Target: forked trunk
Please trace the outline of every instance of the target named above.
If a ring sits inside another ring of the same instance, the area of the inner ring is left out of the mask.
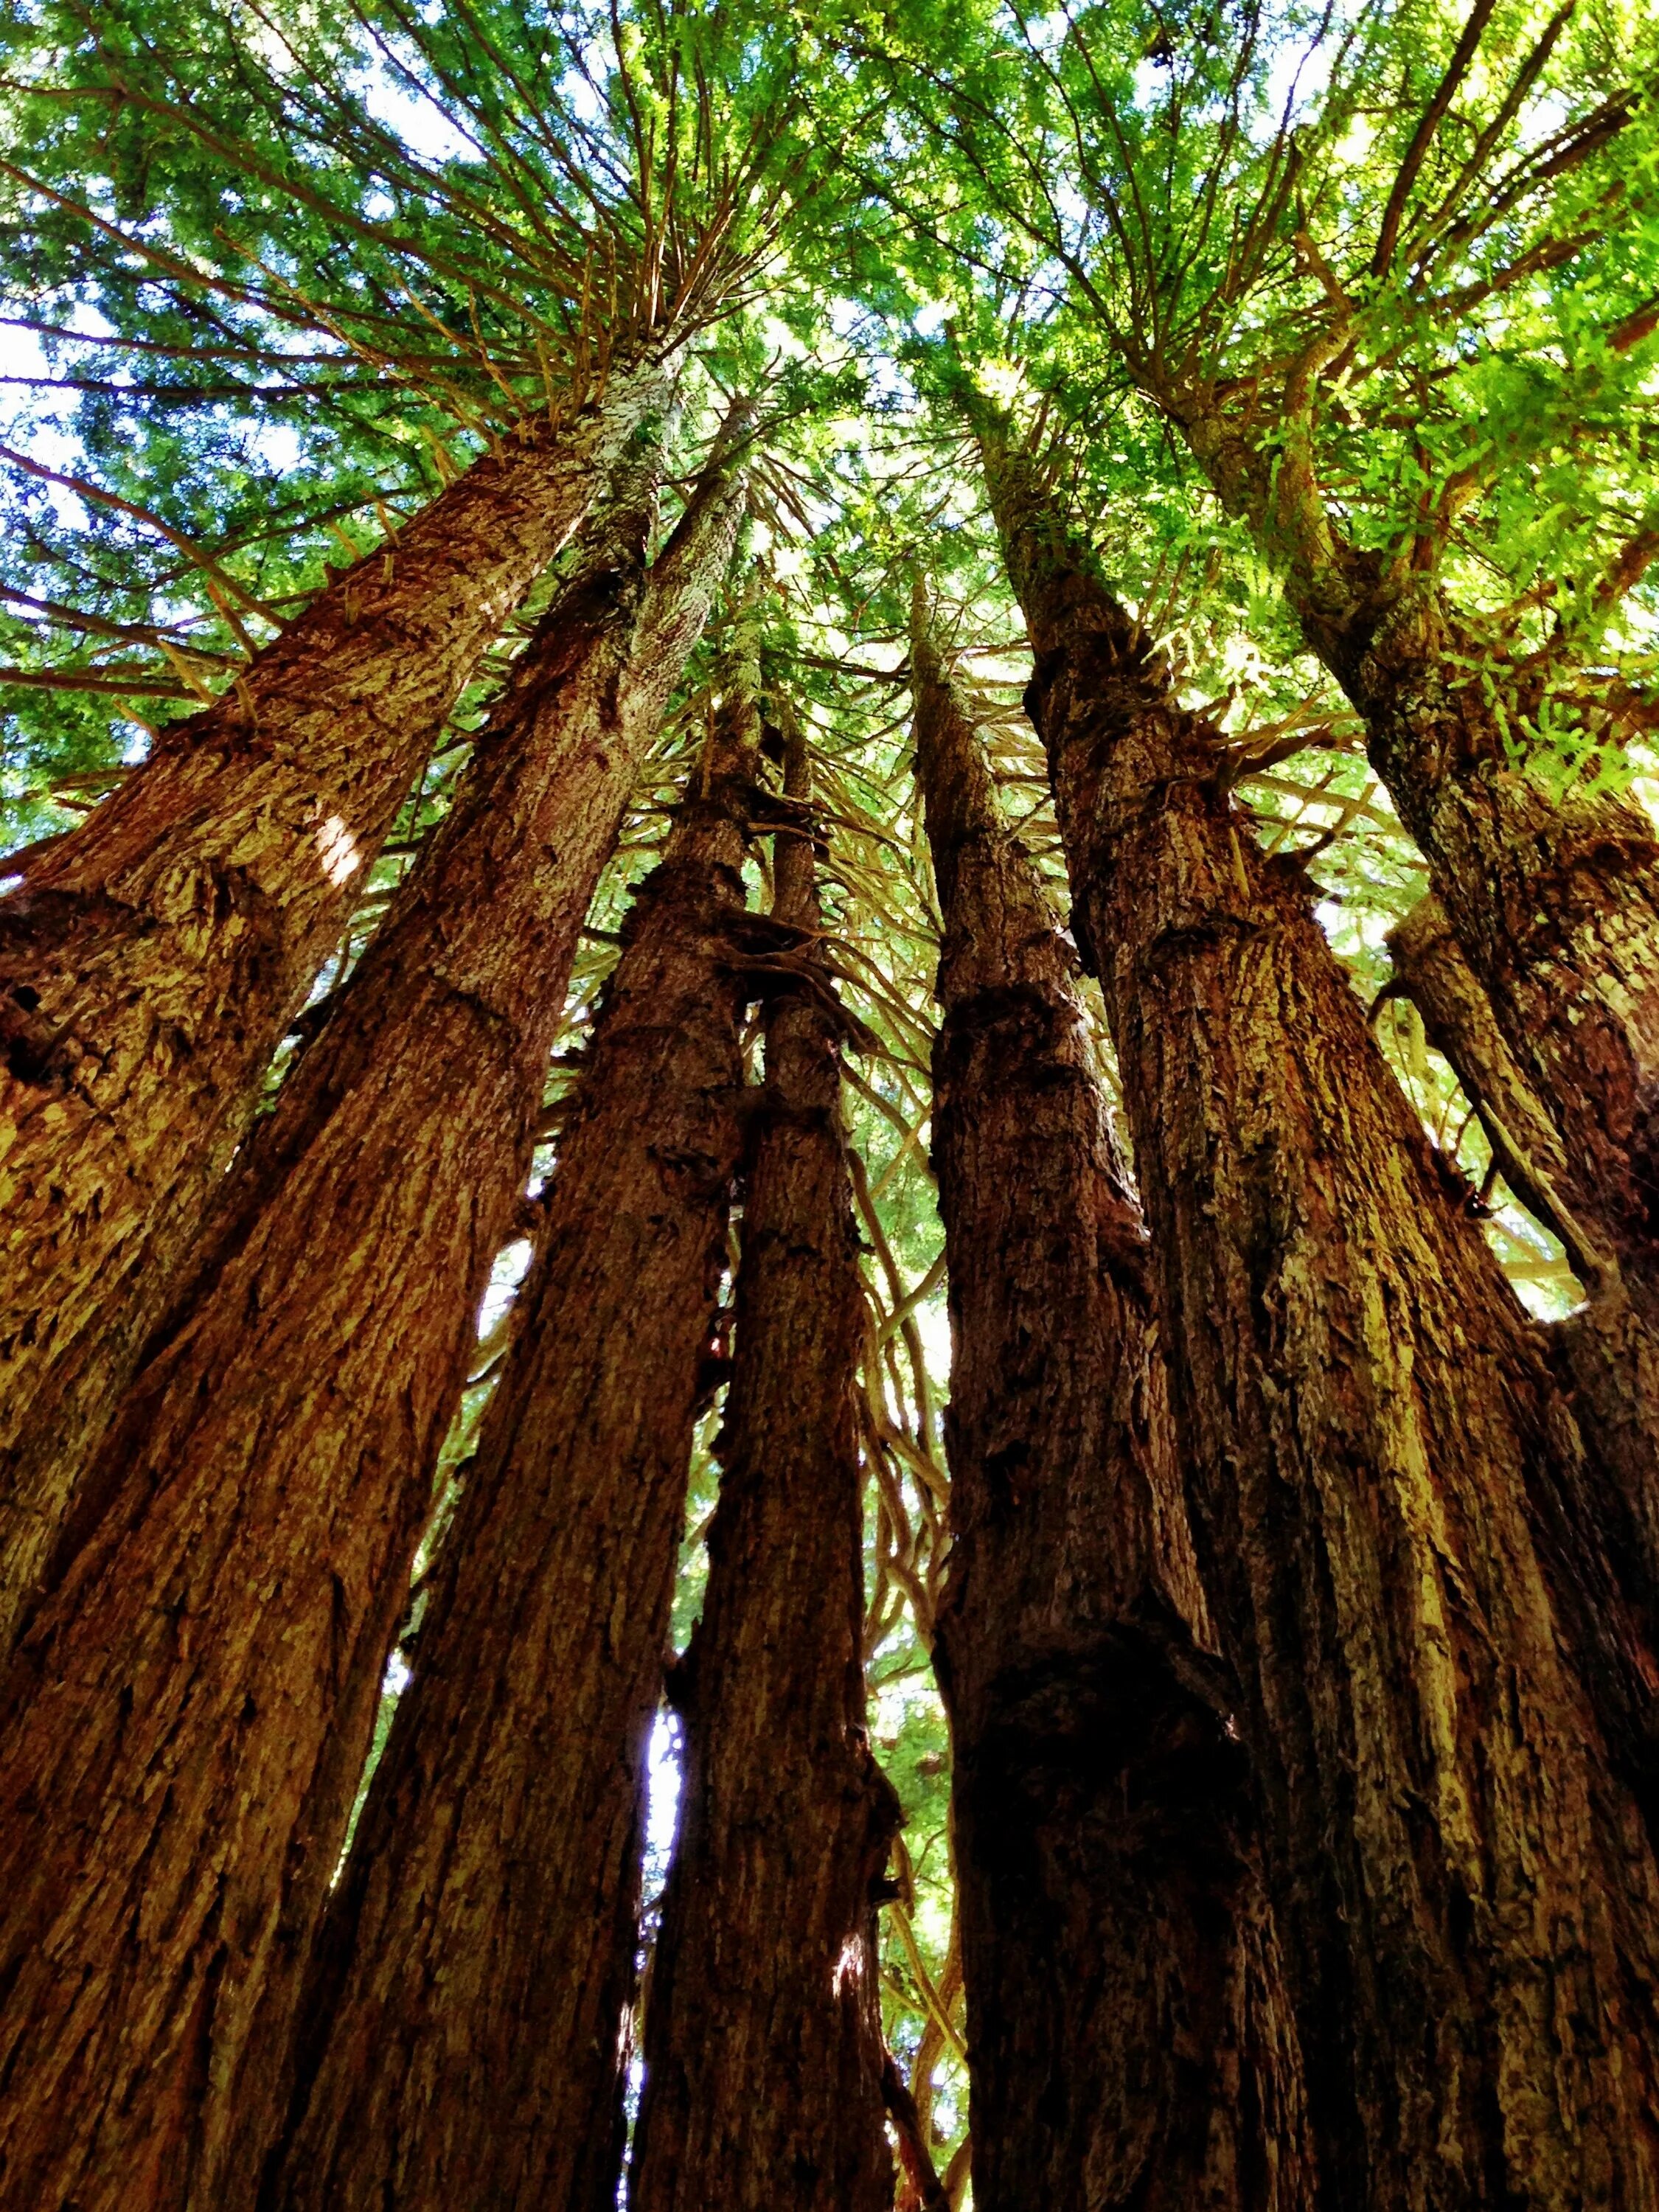
[[[1487,1134],[1495,1162],[1515,1193],[1559,1238],[1587,1290],[1586,1304],[1555,1329],[1580,1428],[1613,1486],[1601,1520],[1623,1583],[1642,1613],[1650,1645],[1659,1627],[1659,1346],[1643,1306],[1634,1302],[1601,1224],[1579,1219],[1568,1196],[1573,1182],[1559,1133],[1499,1030],[1488,996],[1469,967],[1438,900],[1424,897],[1388,938],[1398,984],[1417,1006],[1429,1041],[1449,1062]]]
[[[285,2212],[499,2211],[611,2212],[623,2141],[623,2017],[633,1984],[647,1742],[661,1686],[695,1417],[716,1328],[727,1212],[740,1146],[742,963],[734,939],[757,760],[752,691],[732,684],[680,808],[663,862],[636,894],[547,1200],[546,1240],[520,1294],[522,1315],[441,1557],[410,1682],[399,1704],[311,1974],[293,2124],[260,2202]]]
[[[480,460],[386,546],[331,583],[214,707],[167,732],[145,764],[78,830],[50,848],[0,903],[0,1200],[8,1231],[0,1277],[0,1656],[8,1651],[84,1467],[96,1449],[249,1115],[270,1054],[333,943],[392,821],[479,654],[576,527],[638,423],[666,404],[669,372],[652,362],[622,373],[556,429],[540,421]]]
[[[1487,991],[1501,1031],[1559,1131],[1565,1170],[1562,1194],[1576,1216],[1613,1249],[1632,1298],[1659,1328],[1659,839],[1636,803],[1606,793],[1553,795],[1524,763],[1525,732],[1507,729],[1494,699],[1514,672],[1483,668],[1482,641],[1431,587],[1409,593],[1332,661],[1370,725],[1370,757],[1429,864],[1432,884],[1471,967]],[[1508,700],[1509,721],[1519,723],[1529,703],[1523,696]]]
[[[1213,1643],[1193,1555],[1149,1294],[1150,1254],[1115,1153],[1067,959],[1034,864],[1003,823],[977,731],[929,633],[920,590],[910,648],[918,769],[945,926],[934,1074],[933,1149],[951,1284],[952,1376],[945,1433],[951,1474],[951,1553],[934,1656],[954,1741],[954,1836],[968,2016],[975,2204],[984,2212],[1086,2205],[1094,2212],[1288,2212],[1313,2203],[1297,2041],[1264,1886],[1249,1763],[1230,1719],[1234,1698]]]
[[[1433,888],[1472,968],[1488,994],[1500,1032],[1559,1133],[1566,1174],[1562,1195],[1578,1220],[1612,1248],[1648,1328],[1659,1332],[1659,838],[1633,801],[1586,788],[1556,797],[1526,757],[1538,746],[1525,726],[1540,705],[1540,683],[1459,614],[1442,586],[1352,545],[1334,529],[1317,486],[1285,456],[1268,472],[1261,447],[1213,419],[1184,411],[1182,426],[1224,501],[1271,538],[1285,566],[1285,593],[1307,639],[1368,723],[1370,759],[1428,863]]]
[[[1301,2037],[1323,2202],[1345,2212],[1647,2205],[1659,2187],[1654,1996],[1659,1893],[1650,1844],[1571,1660],[1593,1654],[1594,1609],[1616,1595],[1573,1584],[1583,1559],[1560,1541],[1564,1522],[1583,1511],[1577,1438],[1553,1391],[1543,1348],[1435,1162],[1312,915],[1310,889],[1294,860],[1266,862],[1218,782],[1219,733],[1178,705],[1151,646],[1051,520],[1021,459],[992,427],[984,441],[996,515],[1037,658],[1030,700],[1048,750],[1074,891],[1074,927],[1102,978],[1133,1128],[1197,1554],[1262,1790],[1270,1879]]]
[[[281,2079],[300,1972],[343,1837],[444,1431],[462,1387],[478,1301],[524,1188],[550,1048],[582,917],[634,775],[728,555],[739,494],[714,482],[648,581],[641,574],[661,441],[647,434],[623,499],[531,642],[440,831],[233,1177],[197,1279],[152,1352],[85,1487],[86,1527],[17,1654],[4,1694],[0,1925],[6,1987],[0,2204],[214,2205],[250,2198],[249,2168],[282,2118]]]
[[[860,1468],[854,1389],[864,1319],[856,1235],[839,1108],[841,1018],[813,944],[821,926],[805,808],[777,837],[774,919],[802,979],[772,1000],[766,1021],[766,1085],[757,1103],[738,1273],[733,1375],[720,1447],[722,1471],[705,1605],[676,1698],[685,1723],[679,1822],[644,2025],[645,2072],[629,2201],[636,2212],[888,2212],[894,2186],[884,2130],[874,1895],[897,1820],[896,1799],[874,1762],[865,1732]],[[786,796],[805,799],[805,744],[793,730],[787,748]]]

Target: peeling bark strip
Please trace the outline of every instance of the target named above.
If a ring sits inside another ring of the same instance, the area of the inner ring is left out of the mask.
[[[1659,842],[1638,805],[1607,793],[1553,798],[1525,769],[1526,722],[1541,696],[1538,672],[1498,652],[1431,579],[1347,543],[1333,526],[1299,435],[1273,460],[1248,436],[1188,405],[1171,407],[1224,504],[1254,524],[1285,565],[1285,593],[1306,638],[1369,724],[1369,757],[1429,866],[1432,884],[1474,971],[1488,992],[1501,1032],[1560,1133],[1568,1171],[1563,1194],[1578,1219],[1612,1244],[1650,1328],[1659,1328]]]
[[[0,2205],[212,2206],[252,2200],[246,2170],[281,2120],[280,2079],[302,1961],[343,1836],[442,1437],[464,1378],[477,1303],[524,1184],[550,1048],[581,921],[634,773],[728,555],[740,493],[714,484],[644,587],[641,581],[661,438],[647,433],[620,501],[526,653],[442,827],[237,1171],[203,1273],[138,1382],[87,1487],[96,1522],[21,1646],[5,1692],[0,1823],[0,1969],[9,1995],[0,2031]]]
[[[1610,1775],[1593,1712],[1557,1648],[1580,1628],[1560,1554],[1541,1568],[1527,1503],[1572,1482],[1576,1439],[1552,1391],[1542,1352],[1474,1224],[1452,1200],[1311,913],[1309,888],[1294,863],[1266,862],[1216,781],[1218,733],[1177,705],[1147,641],[1049,520],[1022,460],[990,425],[983,440],[996,517],[1037,656],[1030,701],[1048,749],[1075,893],[1075,927],[1101,973],[1133,1129],[1198,1558],[1263,1789],[1270,1878],[1301,2034],[1323,2203],[1343,2212],[1651,2205],[1659,2185],[1655,1981],[1659,1881],[1632,1802]]]
[[[1229,1725],[1226,1672],[1214,1654],[1173,1451],[1166,1379],[1154,1346],[1145,1237],[1115,1158],[1064,948],[1033,863],[1003,823],[976,729],[928,630],[920,586],[911,643],[918,770],[945,922],[933,1142],[950,1270],[953,1370],[945,1434],[951,1472],[951,1553],[934,1658],[953,1729],[955,1846],[968,2008],[975,2204],[987,2212],[1086,2205],[1094,2212],[1298,2212],[1314,2202],[1297,2036],[1264,1887],[1247,1756]]]
[[[635,895],[548,1200],[547,1241],[520,1296],[523,1314],[441,1556],[416,1658],[321,1941],[307,2001],[299,2095],[287,2148],[259,2200],[284,2212],[449,2212],[452,2207],[547,2206],[550,2212],[611,2212],[623,2147],[622,2021],[633,1984],[647,1741],[660,1690],[696,1408],[714,1334],[729,1197],[740,1151],[738,1020],[746,992],[733,947],[755,770],[753,701],[730,693],[681,805],[662,864]]]
[[[1490,1000],[1469,967],[1441,905],[1431,894],[1389,936],[1397,984],[1419,1009],[1430,1042],[1446,1057],[1481,1121],[1499,1170],[1517,1196],[1559,1237],[1588,1291],[1587,1304],[1555,1329],[1581,1430],[1615,1487],[1601,1517],[1626,1588],[1640,1610],[1650,1644],[1659,1626],[1659,1346],[1643,1307],[1632,1300],[1618,1259],[1600,1224],[1578,1220],[1566,1195],[1573,1182],[1559,1133],[1500,1032]]]
[[[400,802],[482,650],[574,529],[637,423],[665,404],[669,372],[654,363],[620,374],[557,432],[542,425],[477,464],[398,536],[324,591],[216,705],[167,732],[144,768],[30,870],[26,884],[0,902],[0,1655],[7,1651],[79,1476],[101,1436],[246,1121],[270,1054],[332,944]]]
[[[865,1737],[860,1466],[854,1388],[864,1320],[851,1193],[839,1112],[841,1028],[823,970],[813,988],[784,984],[767,1012],[765,1088],[757,1102],[738,1274],[733,1376],[720,1443],[722,1474],[704,1613],[684,1668],[685,1746],[679,1822],[645,2022],[645,2075],[629,2187],[632,2212],[888,2212],[894,2183],[884,2130],[874,1895],[897,1821],[897,1805]],[[802,803],[798,825],[779,831],[773,921],[809,952],[822,926],[814,879],[805,741],[793,728],[786,747],[785,796]]]

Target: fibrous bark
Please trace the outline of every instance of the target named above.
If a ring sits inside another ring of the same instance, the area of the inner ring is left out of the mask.
[[[148,762],[82,826],[50,848],[0,903],[0,1201],[8,1224],[0,1267],[0,1652],[7,1651],[87,1459],[96,1448],[250,1113],[270,1054],[327,955],[396,812],[480,653],[577,526],[635,426],[665,403],[669,372],[653,362],[622,372],[557,428],[539,419],[479,461],[388,544],[327,586],[214,707],[167,732]]]
[[[0,1947],[6,1986],[0,2203],[212,2205],[246,2197],[248,2168],[281,2118],[280,2079],[300,1971],[340,1850],[444,1431],[462,1389],[478,1301],[521,1193],[578,930],[636,767],[728,556],[739,493],[714,478],[647,582],[641,577],[661,428],[628,465],[627,487],[525,653],[443,825],[234,1176],[198,1276],[167,1323],[86,1486],[88,1528],[21,1647],[3,1693]]]
[[[629,2198],[634,2212],[887,2212],[893,2192],[884,2118],[874,1899],[898,1814],[866,1739],[860,1447],[854,1390],[864,1317],[851,1190],[839,1113],[841,1018],[812,947],[821,927],[805,811],[777,839],[774,919],[798,945],[794,979],[768,1007],[765,1091],[757,1103],[744,1205],[732,1384],[719,1447],[722,1471],[704,1609],[675,1693],[685,1729],[679,1821],[644,2026],[645,2073]],[[793,727],[786,749],[786,796],[806,796],[805,744]]]
[[[1652,2203],[1656,2184],[1654,1979],[1659,1891],[1650,1844],[1564,1646],[1597,1666],[1591,1611],[1618,1595],[1577,1582],[1595,1563],[1562,1535],[1581,1504],[1577,1437],[1554,1394],[1544,1350],[1432,1157],[1311,914],[1310,888],[1294,861],[1266,862],[1221,786],[1219,732],[1179,706],[1150,643],[1054,526],[1021,459],[992,424],[984,442],[996,516],[1036,654],[1029,699],[1048,755],[1075,897],[1073,929],[1102,976],[1158,1267],[1158,1304],[1197,1554],[1262,1790],[1270,1881],[1299,2025],[1323,2200],[1335,2208],[1614,2206]]]
[[[1600,1224],[1578,1218],[1569,1196],[1573,1180],[1559,1133],[1499,1030],[1489,999],[1465,958],[1439,902],[1430,894],[1389,935],[1396,981],[1419,1008],[1429,1042],[1448,1060],[1486,1131],[1496,1164],[1516,1194],[1560,1239],[1587,1291],[1585,1304],[1556,1328],[1579,1425],[1613,1487],[1601,1516],[1621,1581],[1642,1613],[1651,1645],[1659,1623],[1659,1346],[1628,1286],[1618,1255]]]
[[[953,1367],[945,1434],[951,1474],[951,1553],[933,1656],[953,1736],[955,1850],[967,1998],[975,2204],[989,2212],[1047,2205],[1165,2212],[1312,2204],[1299,2051],[1263,1880],[1251,1779],[1196,1573],[1151,1308],[1146,1237],[1115,1155],[1065,949],[1033,862],[1003,823],[977,732],[928,629],[919,589],[911,647],[917,762],[945,930],[938,989],[944,1018],[934,1054],[933,1151],[949,1264]]]
[[[727,1212],[740,1150],[742,962],[734,938],[757,761],[752,691],[733,684],[693,771],[661,864],[635,895],[547,1200],[545,1240],[519,1297],[523,1313],[441,1556],[414,1662],[321,1941],[308,1994],[293,2125],[260,2202],[287,2212],[545,2206],[552,2212],[610,2212],[623,2148],[623,2016],[633,1983],[647,1743],[661,1686],[694,1422],[716,1329]]]

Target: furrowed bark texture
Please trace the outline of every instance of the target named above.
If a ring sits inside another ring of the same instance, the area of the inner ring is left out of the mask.
[[[1280,1941],[1296,1998],[1323,2202],[1334,2208],[1636,2206],[1656,2202],[1655,1864],[1632,1801],[1610,1771],[1595,1716],[1557,1646],[1578,1632],[1586,1593],[1565,1586],[1572,1555],[1539,1559],[1528,1500],[1547,1540],[1572,1502],[1577,1442],[1553,1391],[1541,1346],[1439,1171],[1312,916],[1310,888],[1294,863],[1267,863],[1216,781],[1219,733],[1178,706],[1146,639],[1050,525],[1024,465],[993,433],[985,439],[992,496],[1037,659],[1029,700],[1048,749],[1075,893],[1074,928],[1102,976],[1133,1132],[1195,1543],[1219,1638],[1241,1683],[1241,1727],[1256,1760]]]
[[[738,1023],[746,991],[733,941],[756,767],[752,691],[731,690],[681,807],[663,863],[637,892],[551,1187],[544,1245],[520,1295],[523,1314],[443,1551],[414,1662],[321,1941],[309,1990],[294,2124],[260,2202],[289,2212],[544,2207],[552,2212],[607,2212],[614,2205],[623,2140],[623,2012],[633,1988],[647,1743],[660,1689],[696,1410],[714,1336],[730,1194],[740,1151]]]
[[[1038,2205],[1160,2212],[1304,2207],[1314,2203],[1297,2038],[1263,1880],[1248,1759],[1228,1718],[1232,1698],[1211,1636],[1174,1457],[1166,1380],[1155,1346],[1145,1237],[1116,1160],[1067,959],[1034,865],[1003,823],[976,729],[921,619],[911,634],[917,763],[945,926],[934,1074],[933,1150],[949,1263],[953,1352],[946,1437],[951,1471],[952,1547],[933,1659],[953,1728],[955,1849],[968,2010],[975,2203],[986,2212],[1024,2212]]]
[[[1565,1196],[1572,1181],[1559,1134],[1498,1029],[1489,999],[1466,960],[1438,900],[1425,897],[1389,935],[1397,982],[1419,1008],[1429,1042],[1445,1056],[1480,1119],[1501,1173],[1522,1201],[1559,1237],[1587,1289],[1587,1304],[1553,1331],[1560,1346],[1580,1427],[1614,1487],[1602,1517],[1623,1584],[1641,1612],[1650,1645],[1659,1620],[1659,1346],[1624,1280],[1618,1257],[1600,1225],[1578,1220]]]
[[[1368,723],[1370,759],[1429,865],[1431,882],[1471,967],[1488,993],[1502,1034],[1559,1131],[1567,1171],[1563,1194],[1576,1216],[1612,1243],[1649,1330],[1659,1330],[1659,840],[1636,803],[1608,794],[1553,796],[1524,766],[1525,720],[1539,705],[1539,677],[1497,653],[1431,580],[1350,545],[1338,535],[1294,439],[1269,477],[1261,452],[1212,420],[1188,411],[1182,426],[1223,501],[1260,528],[1286,562],[1285,591],[1307,639]]]
[[[668,372],[653,364],[621,374],[556,431],[542,425],[479,461],[396,538],[326,588],[216,706],[167,733],[145,766],[0,902],[0,1652],[8,1651],[88,1457],[95,1450],[252,1106],[271,1053],[338,935],[358,885],[479,653],[578,525],[635,425],[666,402]]]
[[[9,1994],[0,2039],[0,2204],[215,2204],[252,2197],[251,2169],[282,2118],[281,2079],[300,1973],[343,1840],[443,1435],[463,1382],[478,1302],[520,1194],[576,936],[639,757],[729,550],[738,495],[722,491],[643,586],[641,575],[661,440],[647,436],[630,488],[529,647],[443,826],[236,1172],[201,1276],[143,1370],[87,1486],[88,1530],[14,1661],[0,1729],[0,1864],[13,1870],[0,1911],[0,1966]]]
[[[804,981],[774,1000],[766,1019],[766,1074],[746,1186],[732,1380],[720,1443],[722,1474],[705,1606],[677,1695],[686,1728],[679,1822],[645,2019],[645,2075],[629,2186],[632,2212],[888,2212],[894,2185],[884,2131],[874,1896],[897,1821],[897,1805],[866,1740],[860,1448],[854,1391],[864,1316],[850,1184],[839,1115],[840,1023],[826,973],[810,957],[820,919],[805,817],[777,837],[774,919],[807,948]],[[786,796],[805,798],[805,749],[793,730],[786,750]]]

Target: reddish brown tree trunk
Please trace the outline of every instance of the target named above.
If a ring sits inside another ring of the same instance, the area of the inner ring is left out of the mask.
[[[442,1436],[464,1378],[477,1303],[519,1199],[578,929],[640,757],[729,553],[738,493],[714,483],[643,589],[640,575],[659,442],[648,438],[628,497],[531,644],[442,828],[238,1170],[198,1279],[149,1358],[87,1486],[87,1528],[13,1663],[0,1723],[0,1864],[9,1870],[0,1926],[5,1983],[0,2204],[182,2205],[244,2201],[246,2169],[281,2117],[279,2074],[299,1970],[340,1848]]]
[[[934,1656],[954,1744],[954,1834],[968,2014],[975,2204],[984,2212],[1024,2212],[1036,2205],[1159,2212],[1305,2207],[1314,2203],[1297,2037],[1263,1882],[1249,1761],[1229,1718],[1233,1698],[1212,1643],[1174,1456],[1166,1379],[1154,1346],[1146,1239],[1115,1158],[1066,957],[1033,863],[1003,824],[977,732],[927,629],[920,592],[911,647],[918,767],[945,924],[933,1142],[950,1271],[953,1373],[945,1434],[951,1472],[951,1553]]]
[[[1310,473],[1288,453],[1270,474],[1255,441],[1191,410],[1179,410],[1184,429],[1223,501],[1269,538],[1285,562],[1285,592],[1307,639],[1368,722],[1370,759],[1429,865],[1432,884],[1472,969],[1489,994],[1500,1031],[1559,1132],[1566,1171],[1563,1195],[1578,1220],[1612,1246],[1647,1329],[1659,1334],[1659,839],[1634,801],[1574,790],[1558,800],[1526,764],[1526,719],[1538,706],[1540,678],[1483,636],[1431,580],[1351,545],[1334,530]]]
[[[245,1124],[271,1053],[332,944],[400,802],[482,650],[576,526],[635,425],[665,403],[667,372],[653,364],[623,374],[556,430],[541,422],[479,461],[396,538],[326,588],[216,706],[167,733],[147,763],[80,829],[49,848],[0,908],[0,1206],[9,1225],[0,1272],[0,1650],[7,1651],[83,1467],[95,1449]]]
[[[839,1115],[839,1022],[827,975],[811,957],[820,920],[805,816],[777,838],[774,917],[805,946],[804,981],[772,1000],[766,1024],[766,1084],[757,1104],[744,1206],[732,1388],[720,1443],[722,1473],[705,1605],[676,1693],[685,1729],[679,1824],[645,2021],[645,2072],[629,2192],[634,2212],[887,2212],[894,2185],[884,2131],[874,1896],[897,1819],[896,1799],[874,1762],[865,1733],[860,1468],[854,1390],[864,1317],[851,1190]],[[793,729],[786,750],[786,795],[805,799],[805,747]]]
[[[1383,2209],[1648,2204],[1659,2184],[1654,2001],[1659,1879],[1631,1796],[1614,1778],[1591,1704],[1562,1656],[1602,1593],[1572,1586],[1582,1561],[1553,1540],[1582,1470],[1540,1346],[1467,1212],[1449,1194],[1312,916],[1310,889],[1294,862],[1266,863],[1218,783],[1219,732],[1179,707],[1148,642],[1049,521],[1023,465],[994,429],[985,441],[994,503],[1037,659],[1030,698],[1048,752],[1075,893],[1074,928],[1101,975],[1133,1131],[1197,1553],[1263,1790],[1271,1883],[1300,2027],[1322,2187],[1331,2206]]]
[[[715,1330],[729,1196],[740,1149],[738,1021],[746,990],[734,941],[757,760],[752,688],[733,683],[682,805],[663,863],[636,895],[550,1192],[545,1243],[520,1294],[521,1319],[443,1551],[416,1656],[322,1941],[308,1996],[294,2124],[261,2202],[288,2212],[546,2206],[550,2212],[606,2212],[614,2206],[623,2142],[622,2019],[633,1981],[647,1738],[660,1692],[695,1415]]]

